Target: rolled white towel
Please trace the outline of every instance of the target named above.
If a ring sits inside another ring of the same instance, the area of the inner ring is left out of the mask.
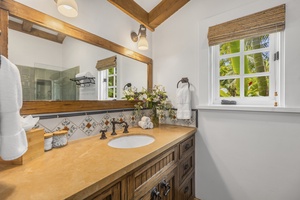
[[[146,116],[143,116],[141,119],[141,121],[148,123],[151,122],[150,118]]]
[[[151,129],[153,128],[153,123],[151,122],[148,123],[148,128]]]
[[[82,72],[75,75],[76,78],[85,76],[86,77],[93,77],[93,75],[89,72]]]
[[[148,123],[141,121],[139,121],[138,124],[142,129],[147,129],[148,127]]]

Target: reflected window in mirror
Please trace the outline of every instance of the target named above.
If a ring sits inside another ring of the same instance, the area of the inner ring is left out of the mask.
[[[113,100],[118,98],[118,82],[117,67],[114,67],[109,69],[100,71],[98,73],[98,77],[99,82],[98,84],[100,89],[98,93],[99,94],[98,99],[99,100]]]

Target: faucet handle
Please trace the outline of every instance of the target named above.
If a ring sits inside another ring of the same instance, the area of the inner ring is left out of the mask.
[[[124,125],[124,129],[123,133],[129,133],[128,129],[129,125],[127,123]]]
[[[104,134],[108,131],[106,130],[100,130],[100,133],[102,133],[100,139],[100,140],[107,139],[106,134]]]

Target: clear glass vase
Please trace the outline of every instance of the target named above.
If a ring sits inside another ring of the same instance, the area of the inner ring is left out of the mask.
[[[151,121],[153,124],[153,126],[154,128],[159,126],[159,116],[158,116],[156,107],[153,107],[152,110]]]

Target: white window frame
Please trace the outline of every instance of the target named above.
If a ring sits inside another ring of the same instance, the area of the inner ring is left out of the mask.
[[[114,93],[114,97],[113,98],[109,98],[108,95],[108,89],[110,88],[114,88],[115,90],[115,91],[119,88],[117,88],[117,84],[115,84],[112,86],[108,86],[108,81],[109,77],[114,76],[115,76],[115,78],[114,80],[118,82],[118,76],[116,72],[116,69],[118,73],[118,69],[115,68],[114,74],[110,75],[108,75],[108,70],[110,69],[99,71],[98,74],[98,86],[99,90],[98,95],[98,100],[110,100],[117,99],[116,95],[118,95],[118,91],[116,92]]]
[[[219,50],[219,45],[214,46],[210,47],[210,64],[211,68],[210,72],[211,76],[210,90],[210,98],[209,105],[220,105],[223,99],[236,101],[237,105],[250,106],[274,106],[274,103],[277,102],[277,106],[284,106],[284,84],[283,80],[284,70],[283,64],[284,60],[284,53],[283,49],[284,43],[283,37],[285,32],[279,32],[277,33],[270,34],[270,47],[261,49],[248,51],[244,53],[244,38],[240,43],[241,47],[240,52],[228,55],[220,55]],[[257,74],[244,74],[244,55],[257,53],[269,51],[270,70],[271,71]],[[270,79],[269,80],[270,89],[269,93],[269,97],[244,97],[244,78],[251,77],[265,76],[268,75]],[[235,57],[236,56],[240,56],[240,75],[235,75],[223,77],[219,77],[219,60],[223,58]],[[240,78],[240,97],[220,97],[219,92],[219,80],[224,79],[233,79],[235,78]],[[274,61],[274,53],[278,51],[280,52],[279,60]],[[279,96],[274,96],[276,90]]]

